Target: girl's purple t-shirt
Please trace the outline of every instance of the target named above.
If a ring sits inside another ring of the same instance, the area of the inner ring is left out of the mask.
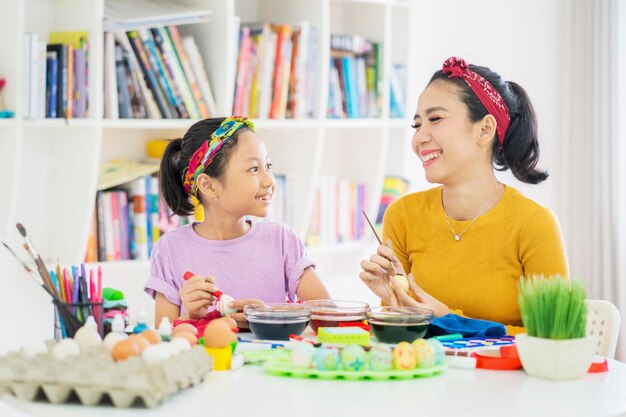
[[[287,299],[293,302],[297,301],[296,290],[300,279],[305,269],[315,264],[306,256],[304,244],[292,229],[283,224],[268,222],[253,222],[249,231],[243,236],[228,240],[208,240],[198,235],[190,224],[166,233],[155,244],[151,256],[151,274],[143,290],[154,299],[158,291],[172,303],[180,306],[184,310],[179,294],[185,272],[190,271],[197,275],[215,277],[216,284],[220,290],[236,299],[255,298],[271,303],[284,303]]]

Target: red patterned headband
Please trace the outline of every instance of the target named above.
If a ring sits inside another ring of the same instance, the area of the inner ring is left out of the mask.
[[[510,124],[510,117],[508,107],[498,92],[488,81],[478,74],[470,70],[468,65],[463,58],[452,57],[443,62],[443,73],[450,73],[449,78],[457,78],[462,77],[469,86],[474,92],[480,101],[485,107],[489,114],[493,115],[497,123],[496,131],[500,145],[502,148],[507,129]]]

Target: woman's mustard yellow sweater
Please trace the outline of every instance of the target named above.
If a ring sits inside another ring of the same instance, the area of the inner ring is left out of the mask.
[[[389,206],[384,216],[383,231],[384,240],[391,239],[394,249],[406,272],[412,274],[417,284],[430,294],[444,303],[456,313],[471,317],[499,322],[507,325],[508,334],[515,334],[521,330],[515,327],[522,325],[518,305],[517,283],[520,276],[530,276],[534,274],[569,276],[567,258],[558,221],[550,210],[529,199],[513,188],[507,186],[501,200],[489,211],[478,217],[457,242],[447,223],[442,204],[442,187],[406,195]],[[471,222],[448,219],[457,234],[464,230]]]

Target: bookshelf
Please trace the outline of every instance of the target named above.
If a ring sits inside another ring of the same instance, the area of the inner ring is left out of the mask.
[[[4,92],[6,104],[17,113],[15,119],[0,121],[0,237],[17,244],[14,222],[24,222],[44,259],[66,263],[81,263],[85,253],[95,199],[99,163],[117,157],[142,158],[147,140],[180,137],[194,121],[188,120],[105,119],[103,115],[104,34],[103,27],[105,0],[0,0],[0,76],[9,80]],[[410,75],[414,73],[410,38],[414,8],[413,1],[378,0],[180,0],[177,3],[210,9],[209,22],[179,26],[180,32],[194,37],[204,61],[220,115],[231,114],[235,84],[238,21],[243,25],[258,22],[298,23],[306,20],[318,30],[317,87],[314,91],[314,117],[310,119],[256,120],[259,133],[266,142],[276,171],[288,175],[292,210],[291,226],[305,239],[310,220],[316,183],[320,175],[331,174],[366,184],[368,192],[365,207],[371,218],[376,218],[383,180],[386,174],[404,175],[405,165],[415,162],[403,156],[410,153],[409,117],[394,120],[390,116],[390,64],[403,64],[406,79],[403,85],[407,115],[412,113],[414,103],[408,93],[416,88]],[[89,100],[88,119],[27,119],[23,113],[22,39],[25,32],[36,32],[43,41],[51,31],[77,31],[89,32]],[[326,119],[329,79],[330,35],[334,33],[360,35],[383,45],[380,118]],[[356,262],[371,245],[369,241],[330,245],[309,249],[321,266],[326,255],[340,253],[344,262]],[[130,269],[135,276],[138,269],[147,273],[147,263],[130,261],[109,268],[119,275]],[[332,264],[323,268],[332,274]]]

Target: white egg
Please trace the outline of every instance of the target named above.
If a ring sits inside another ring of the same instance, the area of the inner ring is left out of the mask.
[[[21,348],[21,355],[25,358],[31,359],[35,357],[40,354],[48,353],[48,348],[43,340],[32,340]]]
[[[79,346],[75,340],[70,338],[67,338],[62,340],[53,348],[52,353],[53,357],[58,360],[63,360],[69,357],[76,356],[80,354],[80,350]]]
[[[102,339],[97,331],[91,327],[83,326],[75,332],[74,339],[79,347],[81,352],[84,352],[88,350],[101,345],[102,343]]]
[[[189,350],[191,349],[191,345],[187,339],[178,337],[174,337],[168,344],[177,348],[178,351],[182,351]]]
[[[128,337],[124,334],[117,333],[113,332],[109,332],[105,337],[103,341],[103,345],[107,348],[109,352],[111,352],[115,344],[127,338]]]
[[[144,349],[142,353],[142,357],[146,363],[152,364],[161,362],[169,358],[170,354],[167,348],[163,348],[161,345],[149,345]]]

